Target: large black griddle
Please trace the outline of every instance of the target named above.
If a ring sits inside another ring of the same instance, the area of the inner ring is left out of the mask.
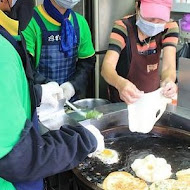
[[[127,126],[117,126],[102,132],[106,140],[106,148],[110,148],[115,150],[119,152],[120,158],[119,162],[115,164],[110,165],[106,165],[101,162],[98,158],[88,158],[83,162],[75,169],[73,171],[78,179],[87,186],[91,189],[100,190],[102,189],[96,185],[102,183],[106,176],[110,173],[114,171],[127,171],[135,176],[135,175],[130,166],[136,158],[143,158],[149,154],[153,154],[157,157],[161,157],[166,159],[169,164],[171,164],[173,173],[172,178],[175,178],[175,173],[182,169],[186,169],[190,167],[190,132],[178,129],[166,127],[166,126],[159,127],[155,126],[151,132],[147,134],[134,133],[130,132]]]

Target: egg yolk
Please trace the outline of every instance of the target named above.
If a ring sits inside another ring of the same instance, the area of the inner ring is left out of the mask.
[[[108,157],[109,157],[113,156],[113,154],[110,150],[106,149],[104,149],[104,152],[103,150],[102,155],[104,155]]]
[[[149,170],[153,170],[154,168],[154,166],[149,164],[147,167]]]

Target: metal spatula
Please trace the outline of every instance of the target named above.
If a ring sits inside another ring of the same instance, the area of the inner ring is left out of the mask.
[[[101,113],[95,110],[92,110],[85,112],[81,110],[76,107],[71,103],[70,103],[67,99],[65,103],[71,108],[79,114],[87,119],[98,119],[102,117],[103,115],[103,113]]]
[[[86,118],[87,113],[82,111],[76,107],[71,103],[67,100],[64,102],[71,108],[75,111],[80,115]]]

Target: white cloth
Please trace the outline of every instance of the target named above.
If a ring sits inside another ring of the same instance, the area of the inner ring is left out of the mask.
[[[61,85],[59,86],[61,87],[63,91],[63,95],[66,100],[70,100],[75,94],[75,90],[73,86],[70,82],[66,82]]]
[[[65,113],[64,109],[64,105],[65,101],[64,100],[60,100],[57,106],[55,107],[49,104],[41,104],[40,107],[37,107],[37,112],[40,122],[46,127],[50,130],[58,130],[62,126],[64,122],[64,118],[63,116]]]
[[[105,149],[105,147],[104,136],[100,133],[99,129],[98,129],[93,125],[86,125],[88,126],[83,126],[90,131],[95,137],[97,141],[97,146],[96,150],[92,153],[89,154],[88,157],[92,157],[94,153],[101,152]]]
[[[130,131],[135,132],[146,133],[150,132],[153,128],[153,127],[157,120],[161,117],[165,110],[168,102],[169,103],[172,100],[165,97],[161,94],[161,88],[153,92],[147,93],[146,93],[136,102],[132,104],[128,105],[128,111],[129,127]]]
[[[49,104],[53,106],[54,107],[56,107],[58,104],[58,100],[63,99],[63,93],[62,88],[59,87],[58,83],[54,82],[49,82],[49,83],[42,85],[41,84],[42,89],[42,93],[41,104]]]

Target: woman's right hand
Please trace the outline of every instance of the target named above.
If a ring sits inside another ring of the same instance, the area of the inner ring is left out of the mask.
[[[118,92],[119,90],[120,99],[124,101],[127,104],[131,104],[137,101],[144,93],[144,92],[139,90],[133,83],[126,79],[122,78],[121,80],[121,77],[119,82],[118,80],[117,86]]]

